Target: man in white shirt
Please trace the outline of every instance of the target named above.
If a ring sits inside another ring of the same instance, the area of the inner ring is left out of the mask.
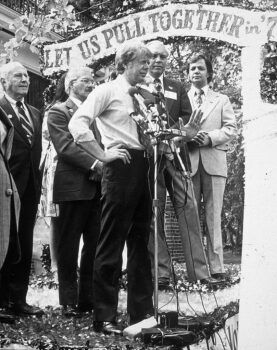
[[[54,231],[55,236],[59,286],[59,300],[63,308],[63,314],[67,317],[80,317],[82,312],[93,311],[93,290],[92,286],[93,274],[93,266],[96,246],[100,230],[100,196],[101,164],[98,160],[75,143],[68,129],[68,124],[72,116],[87,97],[94,85],[91,68],[70,68],[65,77],[65,92],[70,96],[64,103],[56,103],[48,112],[48,127],[51,139],[57,153],[58,160],[54,177],[53,192],[53,202],[59,204],[58,228]],[[80,265],[79,280],[77,276],[79,244],[82,235],[83,242]]]
[[[132,324],[141,321],[149,315],[153,315],[151,266],[147,248],[152,211],[151,190],[153,180],[150,174],[151,159],[147,157],[145,146],[140,142],[138,126],[131,115],[135,111],[132,98],[129,93],[129,89],[144,80],[148,70],[149,59],[152,55],[143,43],[129,43],[116,53],[116,66],[119,73],[118,77],[114,80],[96,87],[70,121],[69,128],[76,142],[98,158],[104,162],[102,184],[102,197],[101,230],[97,248],[94,266],[94,330],[109,333],[121,333],[116,322],[118,298],[118,281],[121,273],[122,257],[122,252],[126,241],[128,252],[127,272],[128,276],[128,287],[127,310]],[[96,120],[104,150],[100,148],[89,128],[94,120]],[[119,151],[117,160],[108,163],[107,153]]]
[[[211,63],[204,55],[199,54],[195,54],[191,59],[188,66],[188,72],[189,78],[192,84],[188,93],[193,109],[200,108],[203,112],[200,130],[191,143],[189,143],[190,156],[192,171],[192,177],[196,199],[200,210],[201,200],[203,199],[205,210],[205,215],[207,230],[207,255],[210,271],[213,278],[221,280],[225,277],[224,271],[221,226],[221,214],[223,202],[223,198],[227,174],[227,165],[226,154],[230,141],[236,136],[236,122],[234,113],[228,97],[210,89],[208,84],[212,79],[213,71]]]

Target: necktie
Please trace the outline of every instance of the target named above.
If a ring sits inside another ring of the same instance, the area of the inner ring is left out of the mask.
[[[145,149],[149,157],[153,154],[153,147],[151,143],[151,139],[149,134],[145,133],[148,127],[148,125],[143,116],[143,112],[140,111],[140,107],[139,104],[135,98],[133,98],[133,102],[135,110],[135,112],[130,115],[136,123],[137,125],[137,129],[139,141],[145,148]]]
[[[161,92],[162,92],[162,87],[161,80],[159,78],[156,78],[155,80],[154,78],[154,82],[155,88],[158,93]]]
[[[16,104],[19,114],[19,118],[21,125],[25,132],[29,142],[30,143],[32,142],[33,130],[33,129],[29,120],[23,108],[23,105],[21,101],[17,101]]]
[[[198,109],[202,104],[203,103],[203,99],[204,91],[201,89],[200,89],[196,91],[195,94],[195,102]]]

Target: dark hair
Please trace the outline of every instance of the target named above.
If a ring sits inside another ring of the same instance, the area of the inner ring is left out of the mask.
[[[151,58],[152,57],[152,53],[151,52],[143,42],[133,42],[125,44],[121,49],[117,51],[115,59],[115,63],[116,69],[119,74],[122,74],[125,70],[125,66],[130,62],[135,60],[138,55],[144,53],[147,57]]]
[[[55,95],[54,96],[51,104],[53,104],[57,102],[63,102],[67,100],[68,96],[68,95],[65,91],[65,78],[67,74],[67,72],[66,72],[62,74],[62,75],[58,81],[56,87]]]
[[[209,84],[212,80],[213,76],[213,69],[211,61],[202,53],[196,53],[198,54],[193,54],[189,60],[187,64],[187,74],[189,74],[190,65],[193,63],[195,63],[200,60],[203,59],[205,62],[207,68],[208,76],[207,80]]]

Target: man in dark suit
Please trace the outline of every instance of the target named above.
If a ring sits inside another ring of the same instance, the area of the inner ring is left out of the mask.
[[[44,312],[36,307],[28,305],[26,302],[31,264],[33,241],[33,233],[38,203],[40,196],[41,177],[39,170],[39,165],[41,153],[41,136],[42,118],[39,111],[23,101],[29,90],[29,77],[26,69],[18,62],[11,62],[1,67],[1,81],[4,91],[4,95],[0,100],[0,105],[9,117],[14,126],[14,137],[11,155],[9,162],[11,172],[18,190],[21,202],[21,210],[19,220],[19,228],[18,232],[19,236],[21,251],[21,260],[16,264],[12,265],[10,272],[11,275],[9,283],[1,286],[1,304],[8,304],[9,309],[15,313],[26,315],[40,315]]]
[[[171,259],[167,246],[164,228],[164,218],[166,198],[166,190],[168,191],[178,220],[180,233],[184,254],[187,269],[188,279],[192,281],[200,280],[204,283],[217,283],[210,276],[206,262],[206,258],[202,242],[200,226],[198,215],[197,205],[195,201],[193,189],[189,174],[190,166],[187,149],[181,138],[176,137],[172,142],[162,142],[159,146],[159,155],[157,163],[158,168],[157,185],[158,209],[159,216],[156,218],[158,226],[158,285],[160,290],[169,289],[169,284],[171,272]],[[167,128],[186,129],[185,142],[191,139],[197,134],[198,128],[188,128],[188,123],[192,112],[189,100],[185,89],[180,82],[169,79],[164,76],[168,53],[162,42],[156,40],[146,44],[154,56],[150,59],[149,74],[147,78],[148,88],[159,95],[164,109],[167,116]],[[149,243],[149,249],[153,263],[154,249],[154,226],[153,223]],[[177,151],[180,147],[180,153]],[[185,168],[182,167],[182,162]]]
[[[9,167],[8,161],[11,153],[14,131],[13,126],[9,119],[6,115],[2,108],[0,108],[0,180],[1,178],[0,187],[0,291],[2,285],[8,283],[10,272],[9,274],[10,265],[18,261],[20,257],[20,252],[18,236],[17,232],[19,219],[20,205],[20,201],[16,186],[13,180]],[[5,310],[0,310],[0,322],[14,322],[14,316],[5,313]]]
[[[56,233],[58,277],[59,283],[59,298],[65,316],[80,316],[81,312],[91,311],[93,307],[93,291],[92,286],[94,258],[97,242],[100,230],[100,193],[101,163],[75,143],[68,129],[68,124],[72,116],[91,91],[93,87],[92,69],[87,68],[73,68],[68,71],[65,80],[65,89],[69,96],[66,102],[56,104],[49,110],[48,125],[50,136],[58,156],[58,161],[54,179],[53,196],[53,202],[59,204],[58,229]],[[81,236],[83,237],[83,246],[81,255],[79,283],[77,277],[78,253]]]

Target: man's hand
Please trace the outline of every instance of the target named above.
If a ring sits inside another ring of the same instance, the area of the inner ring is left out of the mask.
[[[180,117],[179,120],[180,130],[185,132],[184,139],[185,142],[191,141],[197,134],[200,128],[200,124],[203,113],[199,108],[198,110],[194,110],[189,120],[189,121],[185,126],[182,119]]]
[[[211,139],[206,131],[199,131],[195,137],[193,138],[193,142],[194,141],[200,146],[207,146],[211,145]]]
[[[96,181],[101,181],[103,169],[103,164],[102,162],[98,160],[93,169],[90,173],[89,178],[89,180]]]
[[[119,145],[114,146],[109,149],[105,151],[103,162],[106,163],[112,162],[113,161],[117,159],[121,159],[124,163],[125,164],[130,163],[131,157],[128,151],[124,148],[121,147],[126,147],[122,144],[117,144]]]

